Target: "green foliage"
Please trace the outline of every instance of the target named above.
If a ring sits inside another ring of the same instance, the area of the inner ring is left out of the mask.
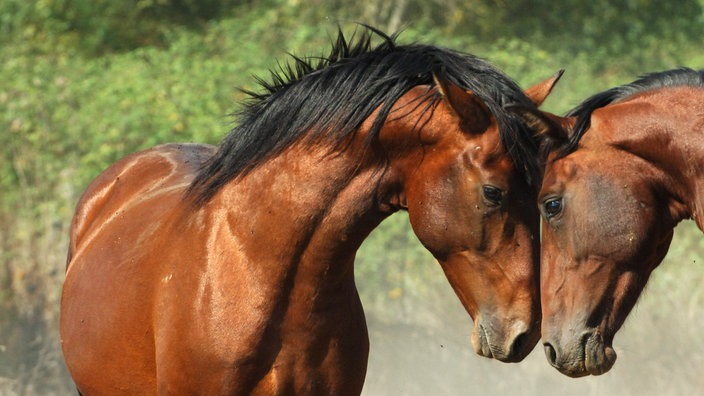
[[[37,1],[7,0],[0,4],[0,45],[23,41],[31,42],[36,50],[49,51],[56,46],[75,49],[90,55],[112,52],[123,52],[146,46],[168,46],[167,34],[180,27],[186,27],[198,30],[204,26],[207,21],[226,15],[234,7],[252,2],[237,0],[129,0],[121,1],[99,0],[41,0]]]
[[[364,243],[356,260],[356,278],[360,280],[358,286],[360,294],[365,297],[365,309],[372,312],[384,312],[388,319],[403,321],[413,317],[409,313],[419,308],[414,302],[420,301],[439,285],[428,281],[430,273],[441,269],[430,253],[422,247],[409,226],[408,214],[399,212],[383,222],[381,226],[374,231],[369,239]]]
[[[621,0],[563,1],[559,2],[544,0],[518,0],[498,3],[489,0],[484,7],[491,12],[492,18],[479,19],[479,26],[470,28],[465,32],[487,39],[493,39],[497,33],[505,37],[519,38],[542,45],[547,50],[566,60],[576,56],[587,56],[586,60],[594,69],[617,68],[630,68],[629,73],[642,68],[657,68],[664,61],[682,62],[688,59],[681,51],[682,46],[704,33],[702,23],[702,4],[697,0],[687,0],[667,3],[648,0]],[[497,24],[501,26],[501,32],[497,32]]]

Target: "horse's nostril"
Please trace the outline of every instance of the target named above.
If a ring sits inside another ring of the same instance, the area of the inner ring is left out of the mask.
[[[518,335],[515,339],[509,352],[511,357],[517,357],[521,356],[524,347],[527,341],[529,336],[527,332],[525,332]]]
[[[554,348],[551,344],[547,343],[544,344],[544,349],[546,356],[548,360],[551,365],[555,366],[557,358],[556,350]]]

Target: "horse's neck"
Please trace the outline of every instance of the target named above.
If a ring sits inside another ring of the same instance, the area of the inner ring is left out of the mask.
[[[280,267],[303,267],[312,272],[325,271],[328,276],[351,276],[351,269],[356,251],[370,231],[383,219],[374,209],[374,196],[381,173],[368,167],[361,167],[357,160],[346,154],[332,155],[312,149],[297,149],[293,148],[255,169],[245,176],[225,186],[212,202],[227,219],[226,228],[238,242],[253,262],[266,262],[275,263]]]
[[[628,118],[622,123],[631,126],[620,128],[613,138],[615,144],[644,159],[659,171],[661,183],[671,197],[670,207],[675,220],[679,221],[690,217],[696,221],[700,229],[704,230],[704,117],[698,116],[704,113],[704,92],[701,100],[691,105],[683,105],[676,92],[666,92],[659,103],[643,108],[642,113],[634,112],[633,118]]]
[[[669,142],[660,148],[660,159],[670,177],[677,200],[682,203],[683,218],[691,217],[697,224],[704,231],[704,116],[704,106],[697,105],[698,109],[688,108],[673,104],[664,108],[665,117],[660,121],[662,125],[661,130],[668,135]],[[704,95],[700,102],[704,104]]]

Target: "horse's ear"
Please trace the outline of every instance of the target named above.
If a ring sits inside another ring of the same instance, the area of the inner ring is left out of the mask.
[[[561,69],[551,77],[525,90],[526,95],[536,106],[540,106],[544,101],[550,93],[554,87],[560,79],[564,72],[564,69]]]
[[[435,74],[433,76],[436,86],[444,101],[448,106],[462,121],[463,129],[471,133],[482,133],[488,129],[491,123],[491,112],[484,102],[471,91],[466,91],[446,79]]]
[[[505,108],[517,115],[535,135],[541,138],[548,138],[559,144],[567,142],[570,136],[570,132],[574,123],[573,117],[562,117],[546,112],[541,111],[536,108],[517,104],[509,104]]]

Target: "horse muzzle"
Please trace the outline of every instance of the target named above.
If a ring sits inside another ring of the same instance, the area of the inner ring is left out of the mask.
[[[572,342],[563,347],[557,342],[552,341],[548,338],[544,343],[544,348],[546,356],[550,364],[564,374],[571,377],[582,377],[588,375],[600,375],[609,371],[615,362],[617,357],[616,353],[610,344],[606,344],[600,332],[595,329],[591,329],[583,332]]]
[[[503,362],[518,362],[524,359],[532,350],[537,343],[540,334],[534,330],[538,327],[532,327],[524,322],[519,320],[515,320],[507,326],[505,330],[500,327],[495,326],[492,321],[488,321],[476,320],[471,339],[474,350],[478,355],[499,360]]]

